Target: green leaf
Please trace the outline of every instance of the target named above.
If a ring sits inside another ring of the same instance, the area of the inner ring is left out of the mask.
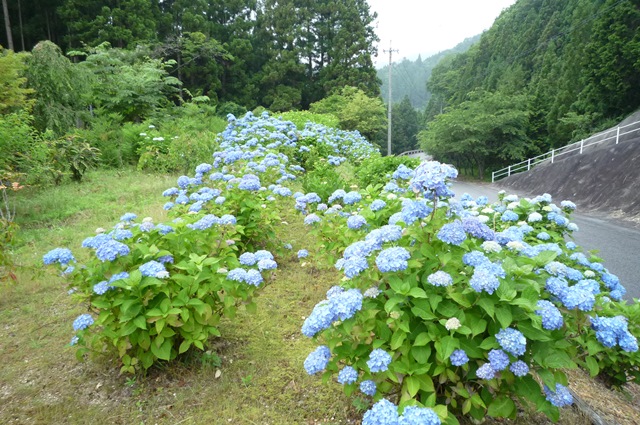
[[[551,341],[554,339],[549,336],[548,332],[538,328],[534,327],[532,323],[527,321],[522,321],[517,324],[518,329],[520,330],[525,337],[531,340],[538,341]]]
[[[164,360],[170,360],[171,352],[171,339],[165,339],[160,347],[159,347],[154,343],[151,344],[151,350],[154,355],[158,358]]]
[[[467,308],[471,307],[471,304],[465,295],[462,294],[458,289],[454,289],[448,293],[449,297],[452,299],[461,306]]]
[[[178,352],[180,354],[181,354],[187,351],[190,347],[192,343],[192,342],[188,340],[184,340],[180,345]]]
[[[427,332],[422,332],[417,336],[412,345],[415,347],[419,346],[423,346],[429,343],[431,340]]]
[[[429,358],[431,354],[431,347],[427,346],[423,346],[419,347],[414,345],[411,349],[411,355],[420,365],[424,365],[428,363]]]
[[[510,307],[507,305],[500,307],[498,307],[495,311],[496,318],[502,327],[505,328],[509,327],[512,322],[512,315]]]
[[[480,320],[470,320],[468,324],[468,325],[471,330],[472,337],[478,335],[482,333],[486,330],[487,326],[487,321],[483,319],[478,319]]]
[[[455,349],[459,347],[459,344],[457,339],[449,335],[448,334],[435,343],[436,350],[443,360],[448,359]]]
[[[494,317],[495,305],[494,301],[493,300],[488,298],[483,297],[479,299],[477,303],[480,307],[484,309],[487,314],[492,318]]]
[[[139,315],[141,316],[137,316],[133,321],[133,322],[138,328],[143,329],[147,329],[146,318],[144,315]]]
[[[589,370],[590,376],[593,377],[597,376],[600,370],[600,368],[598,362],[594,357],[589,356],[585,358],[586,364],[586,365]]]
[[[506,418],[515,417],[516,409],[515,403],[509,398],[505,396],[500,396],[495,399],[489,404],[488,409],[488,415],[492,417],[499,418]]]
[[[394,333],[391,339],[390,346],[391,350],[395,350],[401,346],[406,338],[407,334],[405,331],[399,329],[394,332]]]
[[[403,295],[408,295],[411,286],[409,282],[397,276],[393,276],[389,278],[389,285],[393,291],[394,291],[398,294]]]
[[[414,287],[409,291],[408,295],[414,298],[428,298],[428,296],[424,289],[418,287]]]
[[[412,398],[416,395],[420,388],[420,383],[418,379],[416,377],[412,376],[406,376],[404,380],[404,383],[405,387],[409,394]]]

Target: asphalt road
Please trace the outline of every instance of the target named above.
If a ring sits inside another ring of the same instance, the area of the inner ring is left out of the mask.
[[[597,250],[596,254],[603,259],[603,263],[608,270],[619,277],[620,281],[627,289],[626,299],[640,298],[640,231],[630,227],[624,223],[601,216],[585,213],[579,213],[581,205],[577,205],[577,212],[572,214],[571,220],[578,225],[579,231],[573,233],[574,241],[586,251]],[[456,182],[451,186],[457,198],[466,192],[476,198],[482,195],[487,196],[491,202],[495,201],[500,188],[490,184],[462,182]],[[534,197],[541,194],[530,194],[516,193],[520,196]],[[555,203],[559,204],[562,199],[554,199]]]

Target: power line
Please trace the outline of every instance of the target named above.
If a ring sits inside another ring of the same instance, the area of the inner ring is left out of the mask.
[[[391,156],[392,149],[391,148],[392,121],[392,111],[391,107],[392,103],[392,63],[392,52],[400,52],[396,49],[392,49],[390,39],[390,45],[389,50],[383,50],[384,53],[389,52],[389,59],[388,80],[389,84],[388,91],[388,141],[387,139],[388,156]]]

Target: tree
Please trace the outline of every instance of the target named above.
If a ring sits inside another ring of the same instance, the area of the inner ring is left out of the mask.
[[[334,94],[318,102],[314,103],[310,106],[310,111],[315,113],[328,114],[334,115],[339,119],[340,127],[345,130],[357,130],[370,141],[380,144],[381,140],[380,137],[382,132],[386,126],[386,117],[385,108],[380,98],[369,97],[360,89],[353,87],[344,87],[339,94]]]
[[[449,108],[444,113],[437,116],[419,136],[422,148],[437,159],[454,162],[460,169],[465,165],[477,166],[478,178],[483,179],[486,166],[500,164],[507,160],[511,161],[523,159],[527,149],[528,139],[526,135],[528,124],[527,99],[523,95],[507,96],[499,92],[476,91],[469,94],[470,99],[457,106]]]
[[[26,54],[17,54],[10,50],[0,50],[0,115],[21,109],[27,105],[28,97],[33,91],[25,86],[26,80],[24,73],[25,67]]]
[[[56,135],[60,136],[76,126],[88,105],[86,96],[90,88],[90,75],[81,67],[70,62],[62,53],[59,47],[50,41],[43,41],[35,46],[27,61],[28,67],[26,73],[29,88],[33,89],[35,93],[35,102],[33,110],[34,118],[34,126],[40,131],[52,130]]]
[[[409,96],[405,96],[401,102],[393,105],[392,112],[392,153],[397,154],[418,148],[417,134],[419,130],[419,119],[418,114],[411,104]]]
[[[9,50],[14,50],[14,46],[13,42],[12,31],[7,0],[2,0],[3,12],[5,26],[5,30],[7,38],[7,43]]]

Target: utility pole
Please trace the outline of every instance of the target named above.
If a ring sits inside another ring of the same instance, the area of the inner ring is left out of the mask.
[[[2,0],[3,12],[4,16],[5,28],[7,36],[8,48],[10,50],[14,50],[13,40],[12,36],[10,20],[9,16],[7,0]]]
[[[389,56],[388,77],[388,139],[387,144],[388,152],[388,156],[391,156],[392,149],[391,146],[392,122],[392,60],[392,52],[398,52],[397,48],[396,50],[392,49],[390,40]],[[383,52],[387,53],[387,50],[383,50]]]

